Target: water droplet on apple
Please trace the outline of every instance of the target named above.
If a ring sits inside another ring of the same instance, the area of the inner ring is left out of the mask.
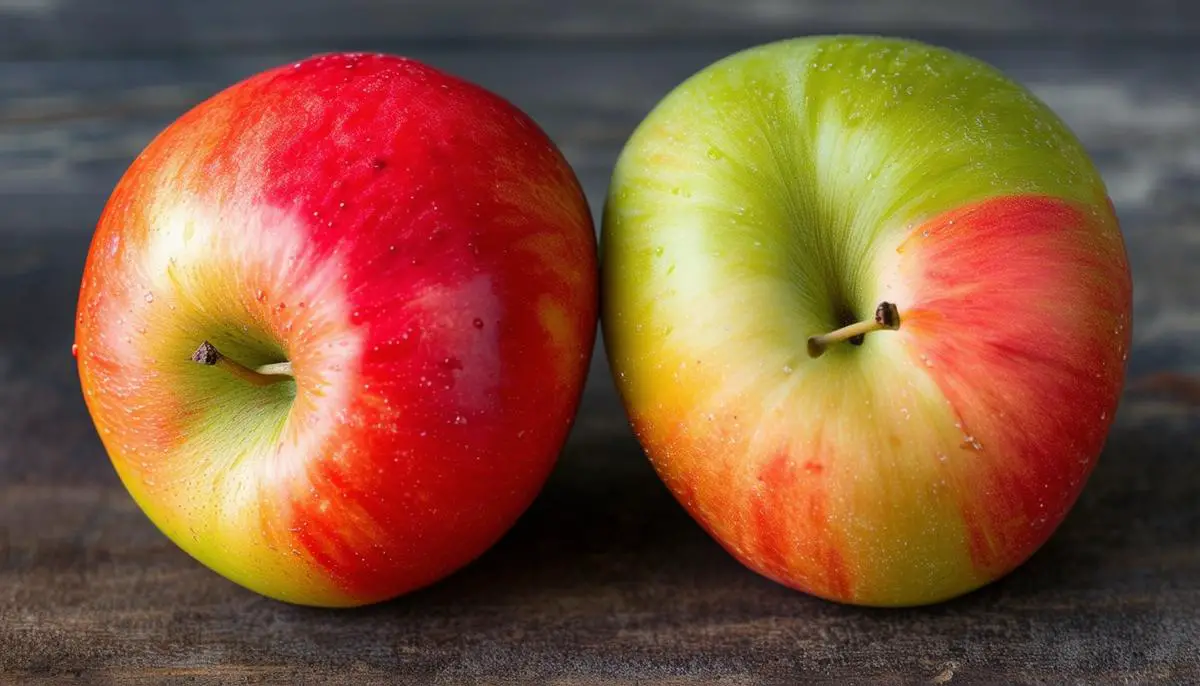
[[[724,156],[722,152],[717,149],[717,148],[710,146],[707,151],[708,158],[715,161],[720,159]]]
[[[483,320],[479,318],[475,318],[472,323],[473,327],[477,329],[481,329],[485,326]]]
[[[784,365],[782,369],[783,373],[786,374],[790,374],[793,372],[793,368],[789,365]]]
[[[465,425],[468,423],[466,417],[460,414],[455,416],[454,421],[455,425]]]
[[[672,195],[676,195],[677,196],[681,194],[681,189],[678,187],[672,187],[670,191]]]
[[[664,248],[661,246],[659,246],[655,248],[654,252],[655,256],[657,256],[661,257],[664,253]]]
[[[1100,418],[1102,421],[1107,419],[1107,413],[1108,412],[1104,411],[1100,413]]]
[[[147,291],[144,296],[145,303],[154,303],[154,296],[151,292]]]

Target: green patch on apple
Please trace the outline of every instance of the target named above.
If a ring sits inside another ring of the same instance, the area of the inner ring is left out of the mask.
[[[666,95],[637,127],[617,160],[604,210],[601,244],[603,330],[616,382],[642,446],[672,492],[709,532],[747,566],[790,586],[837,601],[871,605],[922,605],[962,594],[1008,572],[1039,548],[1073,503],[1100,451],[1118,401],[1128,347],[1131,286],[1122,237],[1102,180],[1076,137],[1039,99],[994,68],[969,56],[909,40],[861,36],[824,36],[781,41],[738,52],[703,69]]]

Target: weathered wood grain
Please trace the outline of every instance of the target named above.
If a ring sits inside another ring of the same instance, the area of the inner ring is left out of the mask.
[[[161,2],[157,0],[0,0],[0,56],[23,58],[197,53],[213,54],[262,46],[324,46],[363,49],[400,41],[470,45],[479,43],[550,42],[570,45],[611,40],[659,43],[702,38],[779,36],[813,32],[924,33],[983,36],[1035,34],[1055,40],[1065,37],[1144,37],[1186,39],[1200,33],[1200,6],[1181,0],[1145,0],[1135,3],[1116,0],[975,0],[969,4],[951,0],[744,0],[736,3],[723,0],[606,0],[602,2],[547,2],[540,0],[444,0],[440,2],[381,0],[346,0],[335,4],[322,0],[209,0],[205,2]]]
[[[231,81],[302,54],[298,47],[225,57],[0,62],[0,683],[304,683],[314,680],[356,683],[727,683],[1200,683],[1200,411],[1160,381],[1200,375],[1200,306],[1193,301],[1200,279],[1200,88],[1191,65],[1200,63],[1200,47],[1181,44],[1159,49],[1081,39],[954,44],[991,61],[1031,86],[1068,120],[1097,158],[1122,217],[1135,274],[1133,376],[1150,384],[1131,386],[1099,467],[1077,507],[1051,542],[1026,566],[988,589],[937,607],[907,611],[869,611],[831,605],[782,589],[742,569],[692,523],[657,481],[630,435],[601,355],[597,356],[580,420],[550,485],[509,537],[470,568],[433,588],[378,607],[341,613],[294,608],[253,596],[198,566],[156,532],[120,487],[85,413],[69,352],[76,291],[92,225],[113,182],[150,136],[185,108]],[[421,47],[412,53],[501,92],[532,113],[565,149],[598,211],[616,152],[640,117],[677,81],[742,43],[735,41],[658,47]],[[0,46],[18,11],[33,17],[50,5],[38,0],[0,0]],[[89,16],[126,11],[96,2]],[[83,7],[62,0],[54,8]]]

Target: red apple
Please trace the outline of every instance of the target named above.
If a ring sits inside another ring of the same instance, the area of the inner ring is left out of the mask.
[[[348,607],[387,599],[436,581],[480,555],[506,531],[535,497],[556,460],[577,409],[596,332],[595,235],[586,200],[566,160],[531,119],[494,93],[415,61],[383,55],[337,54],[270,70],[229,88],[182,116],[147,147],[117,186],[100,220],[83,275],[76,334],[79,370],[88,408],[121,480],[152,521],[181,548],[225,577],[267,596],[301,604]]]

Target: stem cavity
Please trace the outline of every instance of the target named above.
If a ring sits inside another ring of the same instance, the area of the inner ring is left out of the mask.
[[[898,309],[895,304],[885,301],[878,305],[875,312],[874,320],[865,320],[848,325],[827,333],[810,337],[807,342],[808,355],[812,358],[819,358],[831,344],[844,341],[848,341],[856,345],[861,345],[867,333],[883,330],[895,330],[900,328],[900,318]]]
[[[254,385],[263,386],[274,384],[293,376],[291,362],[286,362],[263,365],[254,370],[224,356],[209,341],[204,341],[191,357],[194,362],[207,366],[216,366]]]

